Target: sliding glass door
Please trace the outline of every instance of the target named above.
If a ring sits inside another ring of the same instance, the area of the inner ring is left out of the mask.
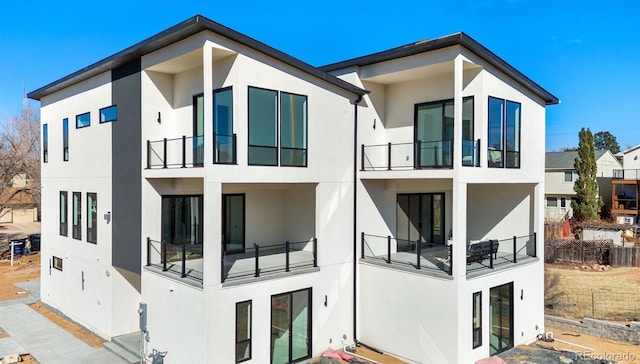
[[[223,215],[222,228],[223,226],[223,242],[226,253],[240,253],[244,252],[245,236],[245,194],[225,194],[222,201]]]
[[[454,114],[453,100],[448,100],[415,105],[415,143],[416,147],[415,151],[415,163],[417,168],[424,167],[452,167],[452,150],[454,123]]]
[[[513,347],[513,282],[507,284],[491,288],[490,293],[490,355],[497,354]]]
[[[443,234],[445,218],[444,217],[444,193],[426,193],[422,194],[397,194],[397,227],[396,238],[400,241],[404,241],[414,243],[419,240],[423,243],[432,244],[444,244],[444,238]]]

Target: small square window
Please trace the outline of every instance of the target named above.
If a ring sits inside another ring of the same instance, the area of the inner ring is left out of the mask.
[[[557,207],[558,205],[557,197],[547,197],[546,202],[547,200],[546,206],[549,207]]]
[[[100,123],[112,122],[117,120],[117,105],[113,105],[108,107],[100,109],[99,112],[100,119]]]
[[[90,126],[90,112],[86,112],[88,113],[81,114],[76,116],[76,128],[82,128]]]
[[[564,182],[573,182],[574,180],[574,172],[572,171],[565,171],[564,174]]]
[[[53,262],[52,266],[53,268],[58,270],[61,271],[63,270],[63,261],[61,258],[54,256],[53,257],[52,262]]]

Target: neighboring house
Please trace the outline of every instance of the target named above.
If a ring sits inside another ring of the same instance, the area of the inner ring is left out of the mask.
[[[9,185],[5,187],[0,195],[0,201],[4,207],[0,212],[0,223],[15,223],[39,221],[39,212],[37,199],[33,196],[33,188],[36,183],[24,173],[20,173],[12,178]]]
[[[42,203],[48,215],[43,219],[42,300],[107,339],[139,330],[138,303],[146,303],[147,350],[168,351],[166,362],[282,363],[302,361],[331,347],[358,340],[416,362],[471,362],[532,340],[544,329],[542,245],[535,240],[543,231],[545,105],[558,104],[558,99],[468,36],[460,33],[326,66],[318,69],[203,17],[196,16],[127,49],[28,94],[40,102],[43,127]]]
[[[573,211],[571,207],[571,201],[576,194],[573,188],[578,175],[574,168],[575,159],[578,158],[578,151],[570,151],[568,152],[547,152],[545,158],[545,220],[550,221],[560,221],[573,216]],[[611,181],[615,170],[622,167],[616,157],[609,150],[596,150],[595,154],[597,170],[597,180],[599,187],[600,194],[605,204],[610,208],[611,194]]]
[[[640,225],[638,218],[638,208],[640,201],[639,195],[640,189],[640,145],[635,146],[627,149],[616,154],[618,158],[622,159],[622,167],[614,172],[611,192],[612,210],[612,214],[618,223],[636,224]]]

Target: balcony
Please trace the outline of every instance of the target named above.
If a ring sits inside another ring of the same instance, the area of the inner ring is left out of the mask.
[[[413,269],[425,273],[445,274],[450,276],[452,273],[452,251],[453,245],[428,244],[420,241],[412,241],[393,238],[390,236],[378,236],[361,233],[361,259],[365,261],[373,262],[377,264],[387,264],[391,266],[401,267]]]
[[[175,245],[153,240],[147,237],[147,267],[153,267],[167,274],[184,279],[188,282],[198,285],[202,285],[203,279],[203,244],[185,244]]]
[[[165,138],[157,141],[147,141],[147,168],[176,168],[199,167],[203,166],[204,162],[204,136],[198,136],[190,137],[182,136],[181,138],[169,139]]]
[[[390,143],[378,145],[361,145],[361,171],[390,170],[401,170],[431,168],[453,168],[453,152],[454,150],[453,141],[449,140],[441,141],[419,141],[412,143]],[[480,162],[479,154],[480,148],[480,139],[476,140],[463,140],[462,147],[462,165],[480,167]]]
[[[222,282],[234,282],[262,277],[272,277],[289,273],[293,271],[300,271],[317,267],[317,239],[313,238],[307,241],[293,242],[286,242],[282,244],[262,245],[254,244],[252,248],[246,248],[244,252],[240,253],[227,253],[224,248],[225,244],[222,244],[222,253],[221,272]]]
[[[531,259],[536,257],[536,233],[519,237],[515,236],[509,238],[498,240],[487,240],[470,244],[467,248],[467,276],[471,277],[485,274],[490,272],[494,269],[514,265]],[[481,244],[488,247],[485,249],[477,249],[469,248],[475,244]]]
[[[613,179],[632,180],[636,180],[636,181],[640,180],[640,170],[638,169],[614,169],[613,172]]]

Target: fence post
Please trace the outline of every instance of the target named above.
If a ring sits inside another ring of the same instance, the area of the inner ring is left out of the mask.
[[[533,256],[534,258],[537,257],[537,234],[535,231],[533,234]],[[544,253],[543,256],[544,258]]]
[[[515,236],[513,236],[513,263],[517,263],[517,259],[516,254],[517,246],[516,240],[517,242],[517,237]]]
[[[391,238],[388,234],[387,239],[387,263],[390,264],[391,262]]]
[[[317,237],[314,237],[313,240],[313,266],[316,267],[317,267]]]
[[[167,271],[167,245],[165,241],[162,241],[161,244],[162,257],[163,271]]]
[[[259,277],[259,245],[258,245],[254,243],[254,254],[255,262],[254,273],[254,277]]]
[[[182,137],[182,168],[185,168],[186,166],[186,137],[184,134]],[[194,160],[193,163],[194,165],[196,161]],[[195,155],[194,158],[195,159]]]
[[[147,169],[149,169],[151,164],[151,152],[150,154],[151,148],[151,144],[150,140],[147,140]]]
[[[494,268],[493,263],[493,240],[489,240],[490,250],[489,259],[490,257],[490,269],[492,269]]]
[[[361,232],[361,259],[364,259],[365,255],[364,250],[365,241],[364,236],[365,236],[364,232]]]
[[[449,254],[449,275],[452,275],[453,267],[453,244],[452,244],[448,246]]]
[[[167,138],[163,138],[163,168],[167,168]]]
[[[364,171],[365,162],[364,153],[364,144],[361,144],[361,171]]]
[[[391,166],[391,150],[392,146],[391,142],[388,143],[387,160],[387,170],[391,170],[392,169]]]
[[[150,266],[151,264],[151,257],[150,248],[151,246],[150,239],[151,238],[147,237],[147,266]]]
[[[290,264],[289,257],[290,249],[290,245],[289,241],[286,241],[285,244],[285,271],[288,272],[290,271]]]
[[[416,269],[421,269],[421,241],[419,238],[416,243]]]
[[[184,278],[186,277],[186,244],[183,244],[182,247],[182,262],[181,277]]]

